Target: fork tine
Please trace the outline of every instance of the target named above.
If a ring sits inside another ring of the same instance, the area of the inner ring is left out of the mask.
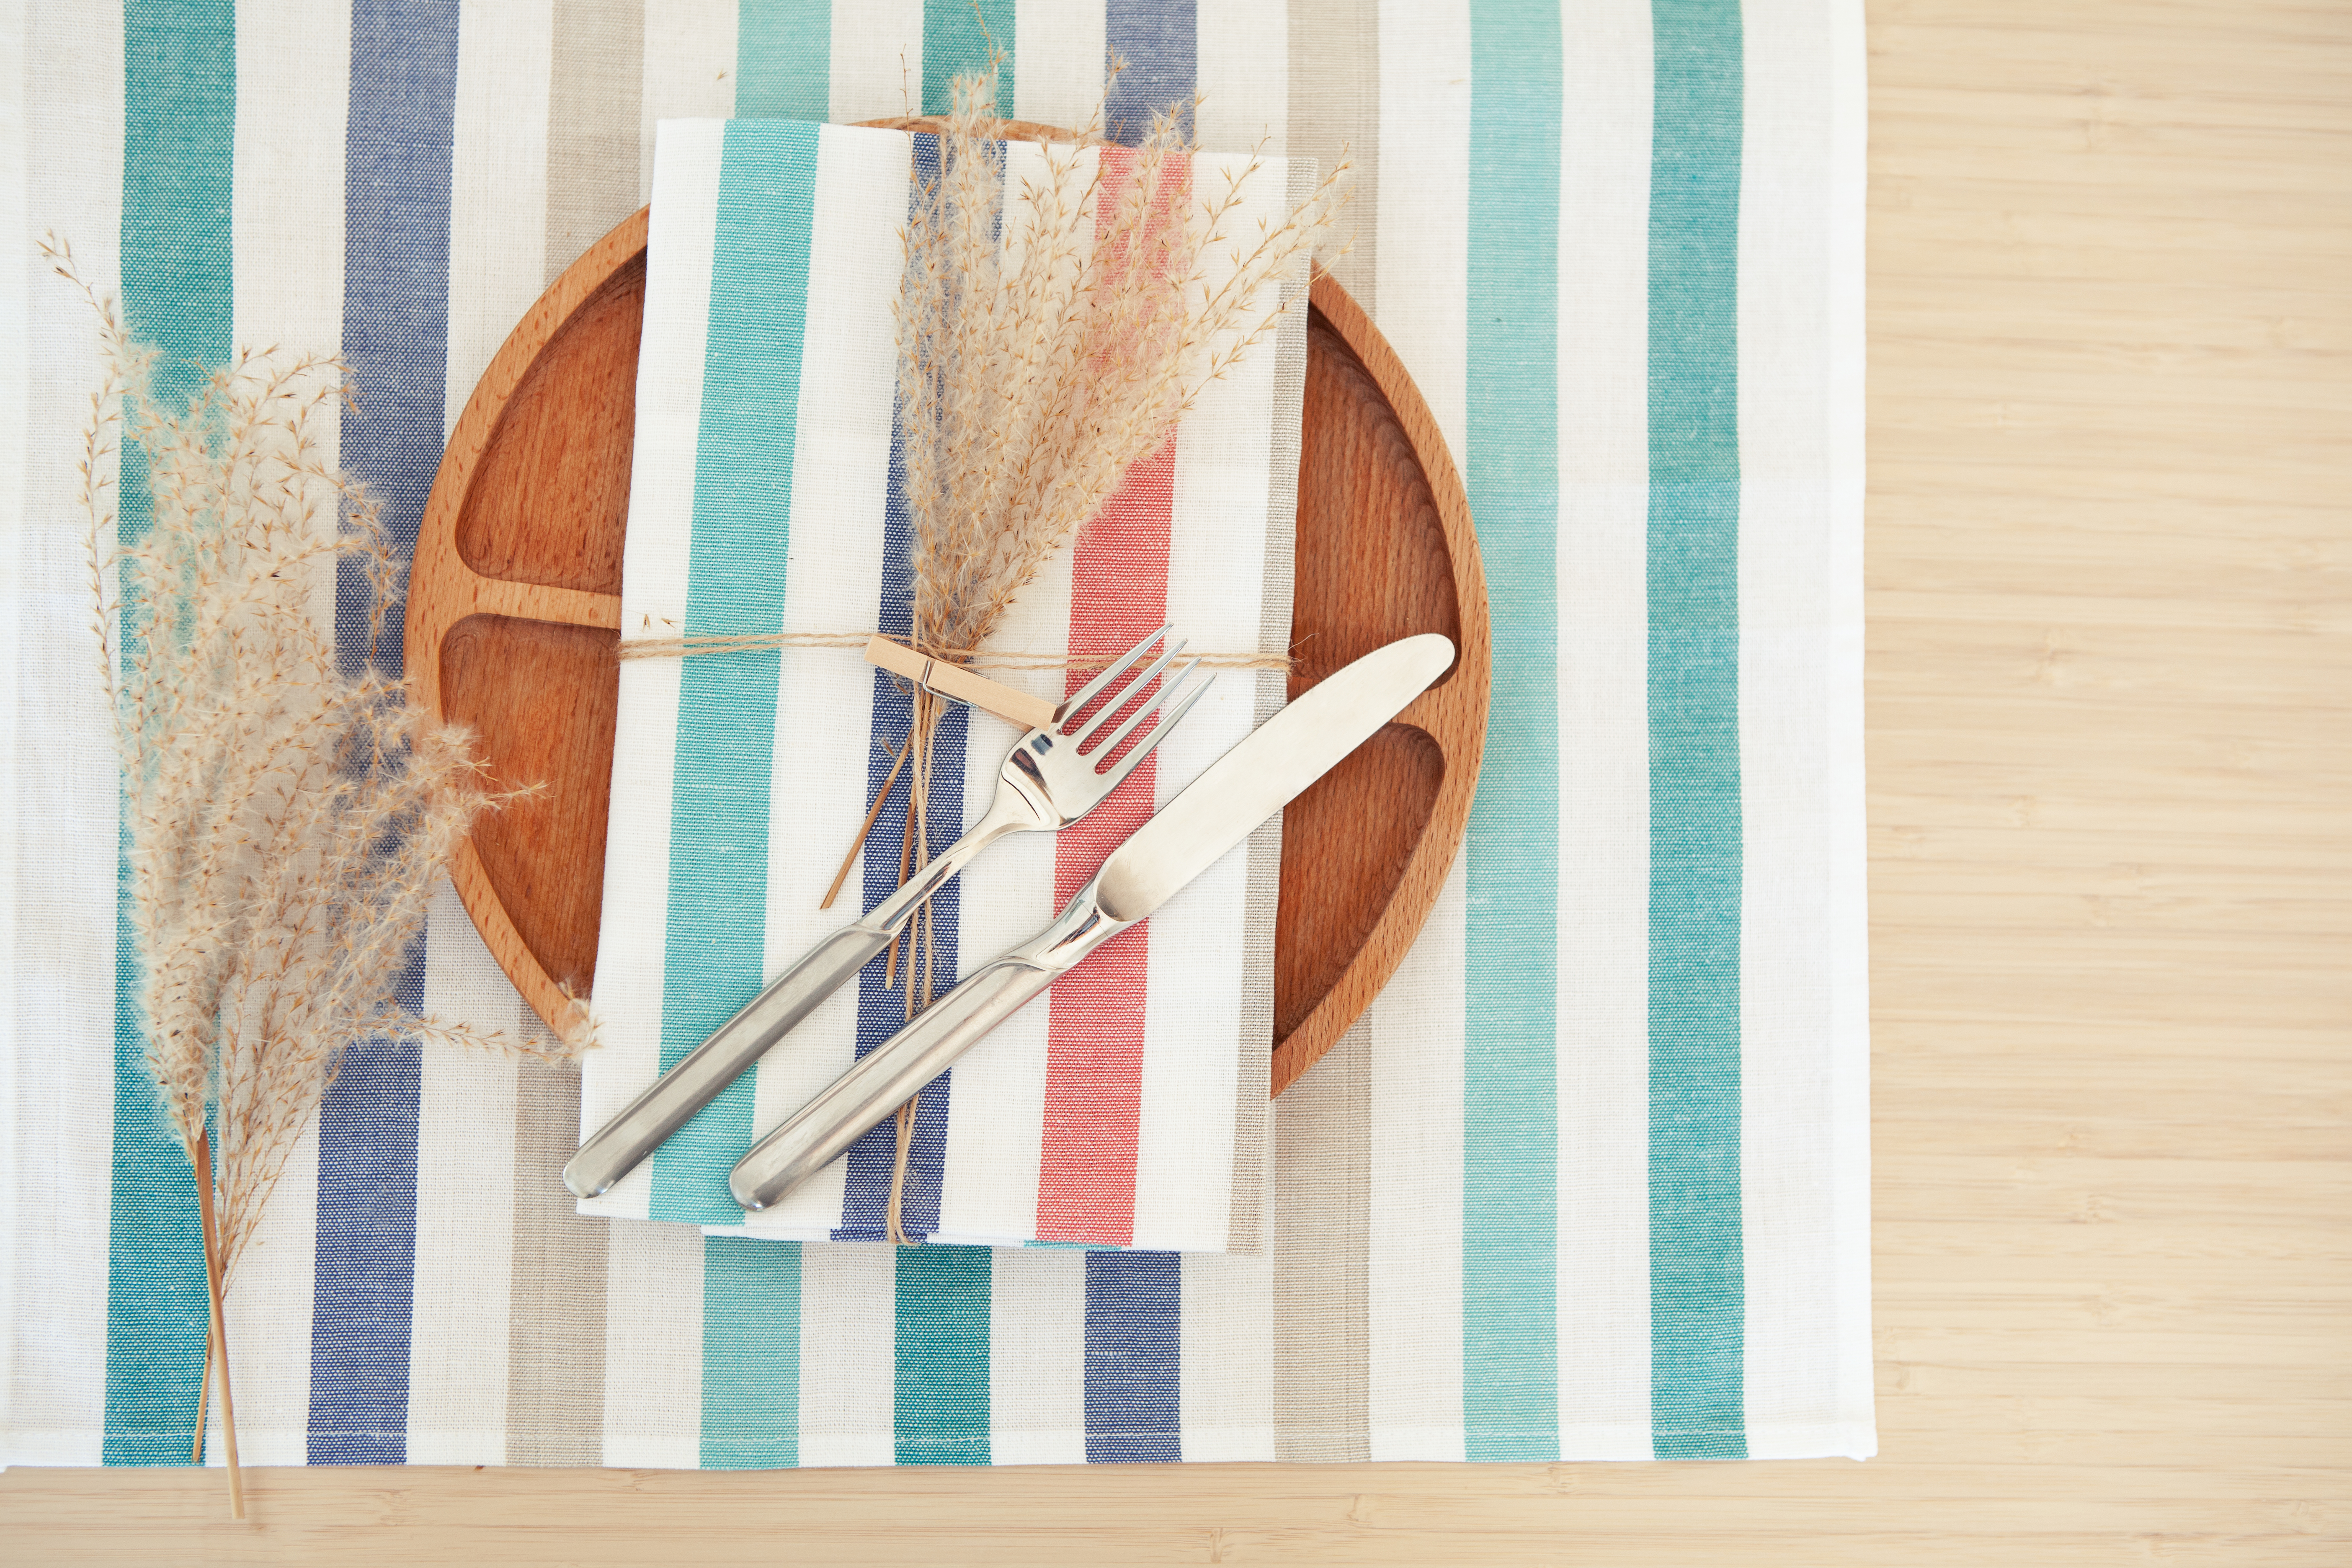
[[[1092,735],[1129,705],[1139,703],[1138,714],[1150,711],[1158,700],[1143,696],[1151,682],[1187,646],[1185,639],[1177,639],[1163,650],[1156,659],[1129,680],[1118,694],[1106,701],[1098,711],[1070,737],[1083,747]],[[1087,749],[1099,752],[1099,746]]]
[[[1181,668],[1162,687],[1160,702],[1143,707],[1108,738],[1095,754],[1105,756],[1113,753],[1130,731],[1144,719],[1159,711],[1160,721],[1137,742],[1109,771],[1114,784],[1145,756],[1169,731],[1210,688],[1212,679],[1205,677],[1188,689],[1184,683],[1202,664],[1197,657]]]
[[[1172,623],[1166,623],[1148,635],[1075,694],[1064,700],[1055,710],[1055,726],[1083,710],[1086,704],[1100,693],[1125,670],[1131,666],[1156,642],[1167,637],[1172,628]]]

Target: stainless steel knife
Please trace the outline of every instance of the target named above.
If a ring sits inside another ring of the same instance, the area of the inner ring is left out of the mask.
[[[971,974],[777,1127],[734,1167],[729,1183],[735,1198],[749,1210],[771,1206],[835,1159],[984,1036],[1110,937],[1145,918],[1382,727],[1451,667],[1455,647],[1444,637],[1429,633],[1391,643],[1333,673],[1236,744],[1125,841],[1047,930]]]

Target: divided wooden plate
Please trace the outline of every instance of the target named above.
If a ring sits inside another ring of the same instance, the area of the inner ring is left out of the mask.
[[[541,782],[542,794],[483,820],[453,865],[454,883],[490,951],[533,1009],[552,1021],[593,986],[615,716],[621,574],[646,272],[646,214],[641,211],[603,238],[559,278],[516,327],[478,384],[449,442],[425,510],[410,585],[405,642],[420,700],[436,714],[473,730],[499,783]],[[1461,649],[1449,675],[1286,811],[1277,925],[1272,1083],[1277,1094],[1339,1039],[1391,975],[1427,917],[1465,834],[1485,736],[1491,662],[1486,599],[1465,493],[1433,420],[1393,353],[1344,289],[1326,277],[1311,289],[1297,536],[1291,697],[1361,654],[1407,634],[1441,632]]]

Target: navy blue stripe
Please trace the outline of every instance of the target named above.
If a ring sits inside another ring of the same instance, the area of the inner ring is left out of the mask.
[[[1190,0],[1108,0],[1106,20],[1107,58],[1118,58],[1126,68],[1110,82],[1105,108],[1106,136],[1126,145],[1139,144],[1150,132],[1155,113],[1176,108],[1183,132],[1189,138],[1193,125],[1192,103],[1197,78],[1197,30],[1195,5]]]
[[[385,523],[404,558],[413,550],[443,442],[452,144],[459,14],[457,0],[354,0],[346,144],[345,279],[341,346],[359,406],[343,423],[341,462],[382,503]],[[349,1056],[321,1109],[308,1452],[313,1464],[404,1462],[414,1281],[420,1055],[413,1039],[370,1040]],[[370,647],[365,583],[347,565],[338,583],[337,647],[346,668],[401,662],[401,605],[391,607],[385,640]],[[421,1008],[425,957],[421,939],[397,987],[400,1002]]]
[[[898,638],[912,635],[913,526],[905,481],[904,451],[894,412],[877,620],[878,630]],[[900,1214],[908,1237],[925,1237],[938,1228],[952,1073],[925,1088],[919,1106]],[[898,1144],[895,1119],[872,1129],[847,1154],[842,1220],[835,1239],[880,1239],[887,1236],[887,1204]],[[932,784],[927,802],[926,837],[934,855],[961,834],[969,710],[951,704],[931,736]],[[906,1026],[910,973],[902,943],[893,983],[885,984],[889,954],[873,960],[859,975],[856,1052],[860,1058]],[[910,766],[901,775],[869,835],[862,866],[864,909],[870,910],[897,889],[909,797]],[[867,800],[881,788],[913,722],[911,693],[878,669],[872,683]],[[934,990],[945,991],[956,979],[961,879],[951,881],[929,900]],[[909,188],[940,176],[940,142],[934,136],[914,137]]]
[[[1171,1252],[1096,1251],[1086,1254],[1086,1426],[1088,1462],[1181,1461],[1181,1255]]]

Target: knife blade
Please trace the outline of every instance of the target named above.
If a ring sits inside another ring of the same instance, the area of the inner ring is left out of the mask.
[[[1116,933],[1147,917],[1387,723],[1452,666],[1455,647],[1443,636],[1426,633],[1391,643],[1325,679],[1228,751],[1117,848],[1045,931],[972,973],[888,1040],[878,1046],[755,1145],[730,1173],[731,1193],[749,1210],[772,1206],[839,1155],[990,1031]]]

